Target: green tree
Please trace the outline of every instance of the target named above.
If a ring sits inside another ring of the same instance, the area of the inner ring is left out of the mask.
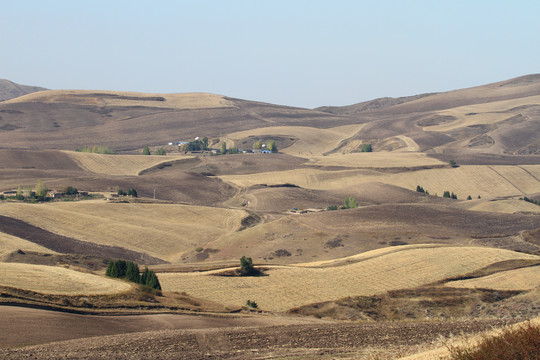
[[[24,196],[23,194],[21,185],[19,185],[17,190],[16,197],[17,200],[24,200]]]
[[[457,164],[454,160],[450,160],[449,163],[450,166],[453,167],[459,167],[459,165],[457,165]]]
[[[278,152],[278,150],[276,144],[274,140],[271,140],[267,142],[267,150],[271,151],[272,152]]]
[[[78,190],[75,188],[71,186],[67,186],[61,191],[66,195],[74,195],[78,194]]]
[[[125,278],[130,281],[137,283],[141,282],[140,281],[140,271],[138,266],[136,263],[129,261],[131,262],[127,262],[126,267],[126,273]]]
[[[240,260],[240,273],[243,275],[252,275],[256,273],[256,271],[253,265],[253,262],[251,257],[247,257],[243,256]]]
[[[145,266],[145,270],[142,272],[140,283],[154,289],[161,290],[161,286],[157,277],[157,276],[154,271],[150,270],[146,267]]]
[[[160,147],[156,152],[156,155],[166,155],[166,152],[164,148]]]
[[[209,141],[208,137],[204,136],[202,139],[202,148],[203,150],[207,150],[208,148]]]
[[[258,308],[258,304],[253,300],[247,300],[246,304],[249,308],[253,308],[254,309]]]
[[[127,195],[130,196],[134,197],[138,197],[138,194],[135,188],[132,188],[128,189]]]
[[[36,189],[35,194],[36,194],[36,198],[42,201],[43,201],[47,198],[49,190],[48,190],[47,186],[43,184],[41,180],[38,180],[36,185]]]
[[[443,196],[445,198],[451,198],[451,195],[449,191],[444,191]]]
[[[225,142],[224,141],[221,145],[221,154],[223,155],[227,153],[227,147]]]
[[[151,153],[149,147],[145,145],[143,148],[142,153],[144,155],[151,155]]]
[[[257,140],[253,145],[253,149],[261,149],[262,144],[260,140]]]
[[[419,185],[417,185],[416,191],[421,193],[425,193],[425,190]]]
[[[350,196],[349,196],[345,198],[343,207],[341,208],[346,209],[357,208],[358,205],[356,200],[354,197]]]
[[[372,146],[371,144],[367,143],[363,144],[362,145],[361,152],[371,152],[373,151]]]

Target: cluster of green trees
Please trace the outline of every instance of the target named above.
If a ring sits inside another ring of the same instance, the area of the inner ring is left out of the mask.
[[[62,193],[66,195],[73,196],[78,194],[78,189],[71,186],[66,186],[62,191]]]
[[[429,192],[422,187],[423,186],[417,185],[416,191],[421,193],[425,193],[425,194],[429,195]]]
[[[341,209],[348,209],[357,208],[358,206],[358,204],[355,198],[351,196],[349,196],[345,198],[344,203],[340,208]],[[327,207],[327,210],[338,210],[338,206],[334,205],[331,205]]]
[[[150,270],[146,267],[141,275],[138,265],[134,262],[122,260],[116,260],[114,261],[110,261],[106,270],[106,276],[117,278],[122,278],[132,282],[144,285],[149,287],[153,289],[161,290],[161,286],[159,282],[158,278],[154,271]]]
[[[539,205],[540,207],[540,201],[528,198],[529,197],[524,197],[520,199],[530,203],[537,205]]]
[[[201,139],[194,140],[181,145],[179,150],[184,152],[189,151],[195,151],[208,150],[208,139],[206,136]]]
[[[269,151],[274,152],[278,152],[278,149],[276,144],[274,140],[270,140],[266,142],[266,146],[265,148]],[[262,149],[263,147],[263,142],[262,144],[261,140],[257,140],[253,145],[253,149]]]
[[[50,198],[48,196],[49,190],[45,184],[43,184],[41,180],[38,180],[34,191],[33,192],[31,185],[24,189],[20,184],[18,187],[15,197],[16,200],[27,201],[46,201]]]
[[[155,154],[158,155],[166,155],[166,152],[164,148],[161,147],[157,149]],[[143,155],[151,155],[151,152],[148,146],[144,146],[142,152]]]
[[[135,188],[131,188],[126,192],[120,188],[117,189],[117,194],[121,196],[126,196],[138,197],[138,194]]]
[[[80,152],[96,153],[103,154],[115,154],[115,151],[105,146],[94,146],[90,147],[86,146],[81,148],[75,149],[75,151]]]
[[[445,198],[457,199],[458,198],[457,195],[452,192],[451,194],[449,191],[444,191],[443,196]]]
[[[366,144],[362,144],[361,152],[372,152],[373,150],[372,145],[368,143],[364,143]]]

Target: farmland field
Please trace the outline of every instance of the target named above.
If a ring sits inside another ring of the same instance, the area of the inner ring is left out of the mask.
[[[129,290],[133,286],[126,282],[86,273],[76,271],[60,267],[13,263],[0,263],[0,285],[34,291],[49,294],[76,295],[84,295],[113,294]]]
[[[272,267],[267,272],[268,276],[256,277],[225,277],[202,273],[192,274],[179,274],[163,273],[159,274],[164,288],[169,291],[185,291],[195,296],[210,299],[234,306],[243,305],[249,299],[255,300],[263,310],[282,311],[308,303],[339,299],[343,297],[357,295],[371,295],[401,288],[411,288],[468,272],[473,271],[495,262],[512,259],[533,259],[538,257],[498,249],[467,247],[436,247],[434,248],[405,248],[401,251],[390,253],[353,264],[334,267],[317,268],[299,267]]]

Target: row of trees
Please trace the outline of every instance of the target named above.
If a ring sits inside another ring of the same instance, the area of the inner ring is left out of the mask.
[[[357,208],[358,206],[358,204],[355,198],[351,196],[349,196],[344,199],[344,203],[339,209],[348,209]],[[338,210],[338,208],[339,207],[335,205],[331,205],[327,207],[327,210]]]
[[[106,270],[106,276],[125,279],[129,281],[147,286],[153,289],[161,290],[161,286],[157,276],[153,270],[149,270],[146,266],[141,275],[141,273],[137,264],[133,262],[129,261],[121,260],[116,260],[114,261],[110,261]]]
[[[48,200],[49,188],[44,184],[43,184],[41,180],[38,180],[35,187],[35,191],[33,191],[31,186],[28,187],[24,189],[19,184],[15,197],[16,200],[27,201],[44,201]]]
[[[120,196],[126,196],[138,197],[138,194],[135,188],[131,188],[126,192],[123,190],[119,188],[117,190],[117,194]]]

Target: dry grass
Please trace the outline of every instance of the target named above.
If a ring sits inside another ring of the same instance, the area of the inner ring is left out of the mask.
[[[540,207],[534,204],[521,200],[499,200],[495,201],[473,201],[469,204],[465,203],[464,205],[471,205],[467,207],[468,210],[479,211],[495,212],[500,213],[518,213],[522,212],[527,213],[540,213]]]
[[[141,171],[165,162],[191,158],[191,156],[171,155],[164,156],[152,155],[142,156],[144,155],[109,155],[68,151],[63,151],[82,168],[88,171],[101,174],[110,175],[120,175],[131,176],[138,175]]]
[[[78,295],[86,295],[109,294],[127,291],[133,287],[126,282],[111,279],[87,273],[83,273],[60,267],[14,263],[0,263],[0,285],[49,294]]]
[[[331,171],[324,171],[316,169],[299,169],[277,172],[272,172],[244,175],[232,175],[220,176],[221,179],[239,186],[249,186],[259,184],[276,184],[291,183],[308,189],[331,190],[352,186],[357,186],[362,183],[371,182],[377,182],[389,184],[413,190],[419,185],[433,194],[442,195],[445,190],[456,193],[460,199],[465,199],[469,195],[475,198],[479,195],[483,198],[503,196],[514,196],[523,194],[517,186],[526,189],[540,188],[540,181],[535,177],[521,170],[516,166],[493,166],[469,165],[456,168],[448,168],[430,169],[397,173],[392,174],[372,171],[351,170]],[[540,166],[531,164],[528,168],[537,171]],[[397,154],[389,153],[385,155],[390,159]]]
[[[4,102],[8,103],[36,102],[51,103],[63,103],[67,102],[80,105],[107,106],[148,106],[162,108],[189,109],[222,108],[233,107],[233,103],[227,100],[221,95],[202,93],[164,94],[113,91],[93,90],[50,90],[37,93],[34,93]],[[158,97],[165,99],[161,101],[151,100]]]
[[[531,290],[540,286],[540,266],[533,266],[524,268],[500,272],[486,276],[472,279],[453,281],[446,284],[448,286],[459,288],[480,288],[500,290]]]
[[[169,204],[107,203],[101,200],[80,202],[59,202],[44,204],[7,203],[3,205],[3,214],[19,219],[57,234],[95,243],[123,247],[135,251],[144,252],[168,261],[175,261],[181,258],[183,252],[194,249],[220,237],[235,231],[241,226],[241,220],[247,215],[246,211],[206,207]]]
[[[38,245],[26,240],[10,235],[0,232],[0,258],[14,251],[20,250],[54,254],[55,252],[44,247]]]
[[[504,250],[472,247],[440,247],[412,248],[404,247],[402,250],[371,258],[364,261],[337,267],[312,268],[291,266],[270,268],[268,276],[256,277],[226,277],[214,276],[209,273],[192,273],[188,274],[170,273],[158,274],[164,290],[171,291],[185,291],[191,295],[223,303],[229,305],[239,306],[245,303],[247,299],[255,300],[262,309],[282,311],[308,303],[339,299],[347,296],[379,294],[390,290],[415,287],[475,270],[495,262],[511,259],[529,259],[538,257]]]
[[[428,166],[439,165],[444,165],[444,163],[436,159],[428,157],[426,154],[413,152],[394,153],[382,152],[374,152],[370,153],[333,154],[326,156],[310,156],[307,164],[319,166],[340,166],[356,168],[369,168],[410,167]]]
[[[344,140],[351,137],[359,131],[365,125],[349,125],[326,129],[322,129],[300,126],[282,126],[261,128],[233,133],[227,136],[234,141],[251,136],[287,136],[294,137],[298,139],[292,146],[284,149],[279,149],[281,152],[292,155],[304,156],[314,156],[321,155],[334,149]]]
[[[457,118],[455,121],[448,123],[434,126],[424,127],[424,130],[431,131],[440,131],[442,132],[454,130],[461,127],[482,124],[493,124],[506,119],[519,113],[519,110],[513,111],[507,111],[520,106],[540,103],[540,96],[532,96],[515,99],[458,107],[436,113],[439,115],[448,116],[453,116]],[[465,115],[467,114],[475,114],[473,115]]]

